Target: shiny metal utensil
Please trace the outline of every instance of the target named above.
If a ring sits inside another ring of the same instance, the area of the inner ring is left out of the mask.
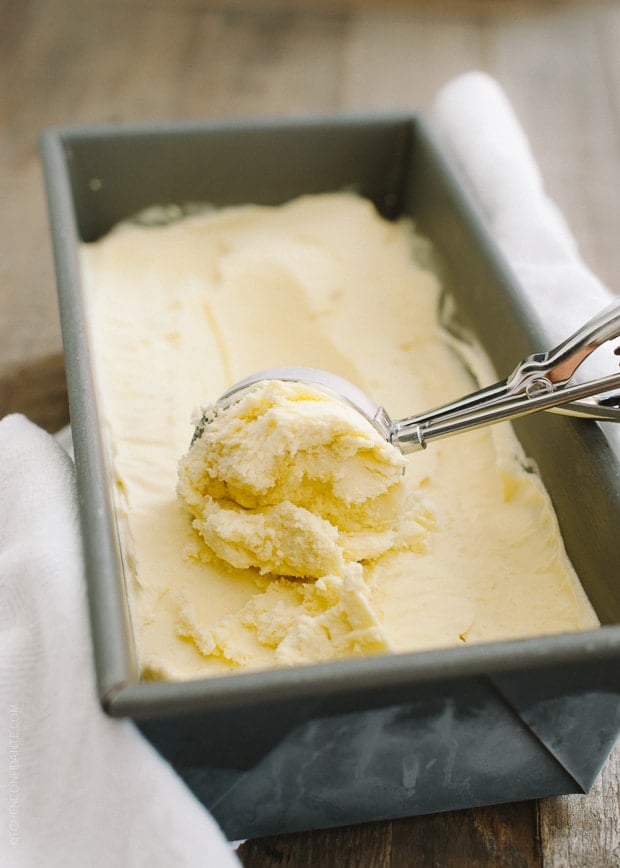
[[[472,429],[546,410],[593,419],[620,422],[620,393],[609,394],[611,390],[620,389],[620,372],[581,383],[569,383],[575,372],[590,354],[603,344],[620,337],[620,301],[615,301],[551,351],[530,355],[519,364],[508,378],[423,414],[395,420],[363,391],[345,379],[324,370],[304,367],[277,367],[255,373],[232,386],[216,401],[215,412],[235,402],[248,389],[265,380],[280,380],[306,383],[320,388],[347,402],[368,419],[383,437],[406,453],[425,448],[429,442]],[[203,417],[195,431],[194,440],[201,436],[213,413],[213,409]],[[615,355],[620,355],[620,344],[614,348]]]

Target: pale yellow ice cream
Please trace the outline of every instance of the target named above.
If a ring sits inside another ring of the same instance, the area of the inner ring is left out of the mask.
[[[410,508],[406,502],[404,480],[405,459],[398,450],[388,443],[358,411],[313,386],[276,380],[259,383],[225,409],[216,409],[180,464],[178,493],[196,519],[192,523],[210,550],[235,567],[256,567],[260,572],[309,579],[341,573],[346,562],[375,560],[397,545],[405,545]]]
[[[434,274],[418,262],[425,249],[408,224],[383,221],[368,202],[348,193],[302,198],[279,208],[246,207],[199,214],[164,226],[121,225],[101,241],[83,247],[82,260],[101,412],[116,482],[115,491],[139,655],[146,676],[178,679],[387,651],[397,652],[586,628],[598,623],[565,553],[549,499],[507,424],[454,437],[404,459],[346,406],[307,388],[267,383],[212,421],[190,451],[196,410],[242,377],[271,366],[300,365],[325,368],[358,384],[397,417],[427,409],[472,389],[471,366],[489,381],[493,376],[480,354],[450,338],[438,324],[440,288]]]

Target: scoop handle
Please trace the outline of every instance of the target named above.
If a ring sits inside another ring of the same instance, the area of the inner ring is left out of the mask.
[[[620,337],[620,300],[615,300],[554,348],[545,353],[533,354],[519,364],[506,382],[507,390],[514,393],[528,388],[542,378],[555,386],[561,385],[568,382],[579,367],[592,352],[605,343]]]
[[[506,380],[467,395],[456,401],[421,415],[393,422],[390,434],[391,441],[405,452],[424,448],[429,441],[471,429],[545,410],[558,410],[565,406],[565,413],[620,422],[620,396],[605,399],[600,396],[597,401],[582,401],[620,386],[620,373],[581,384],[567,384],[575,371],[592,352],[606,342],[620,337],[620,300],[615,300],[553,349],[546,352],[533,354],[523,360]],[[616,346],[615,353],[619,354],[620,348]]]
[[[400,448],[402,452],[407,453],[425,448],[429,442],[456,434],[549,409],[560,404],[574,401],[614,389],[620,388],[620,372],[610,376],[571,386],[565,386],[560,389],[535,395],[524,394],[509,397],[458,415],[453,412],[454,404],[450,404],[450,412],[446,419],[439,409],[432,420],[420,422],[418,417],[411,417],[393,422],[390,439],[392,443]]]

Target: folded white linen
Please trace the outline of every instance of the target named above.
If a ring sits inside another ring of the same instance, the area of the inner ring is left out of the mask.
[[[576,243],[561,212],[545,193],[541,176],[532,155],[528,141],[504,92],[493,78],[482,72],[470,72],[451,81],[439,91],[432,107],[431,119],[439,140],[454,164],[458,175],[477,203],[488,228],[511,266],[527,298],[541,318],[551,341],[563,338],[610,302],[611,294],[585,265],[579,255]]]
[[[88,620],[73,463],[54,439],[21,416],[9,416],[0,421],[0,748],[2,754],[1,795],[0,864],[11,868],[109,866],[167,866],[233,866],[241,864],[214,821],[165,762],[130,722],[110,719],[101,711],[96,694]]]
[[[539,319],[549,343],[539,351],[550,349],[611,303],[614,296],[588,268],[579,254],[576,242],[561,212],[548,196],[525,134],[504,92],[496,81],[484,72],[472,71],[451,80],[437,93],[430,115],[435,133],[463,186],[467,189],[483,220],[517,279],[523,295]],[[617,372],[618,362],[609,343],[586,360],[576,375],[575,380],[601,377]],[[620,423],[598,423],[616,454],[620,455]]]

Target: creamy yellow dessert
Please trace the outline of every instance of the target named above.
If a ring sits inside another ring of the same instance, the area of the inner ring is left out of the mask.
[[[164,225],[121,224],[99,242],[82,246],[85,295],[101,415],[115,478],[115,495],[138,652],[145,677],[182,679],[363,654],[406,651],[588,628],[599,624],[565,552],[549,498],[507,424],[454,437],[405,458],[382,439],[359,414],[316,389],[277,381],[261,383],[224,411],[214,413],[190,449],[200,408],[247,375],[271,366],[300,365],[327,369],[356,383],[397,417],[422,411],[472,390],[471,367],[486,381],[493,377],[481,354],[453,340],[438,323],[440,288],[436,276],[419,262],[424,247],[409,223],[383,221],[368,201],[346,193],[301,198],[278,208],[250,206],[197,213]]]
[[[196,519],[192,524],[211,551],[235,567],[258,569],[260,573],[310,579],[342,573],[346,561],[372,561],[392,549],[407,522],[403,484],[404,456],[379,435],[370,423],[352,407],[307,384],[276,381],[260,382],[227,408],[214,410],[180,464],[178,493]]]

